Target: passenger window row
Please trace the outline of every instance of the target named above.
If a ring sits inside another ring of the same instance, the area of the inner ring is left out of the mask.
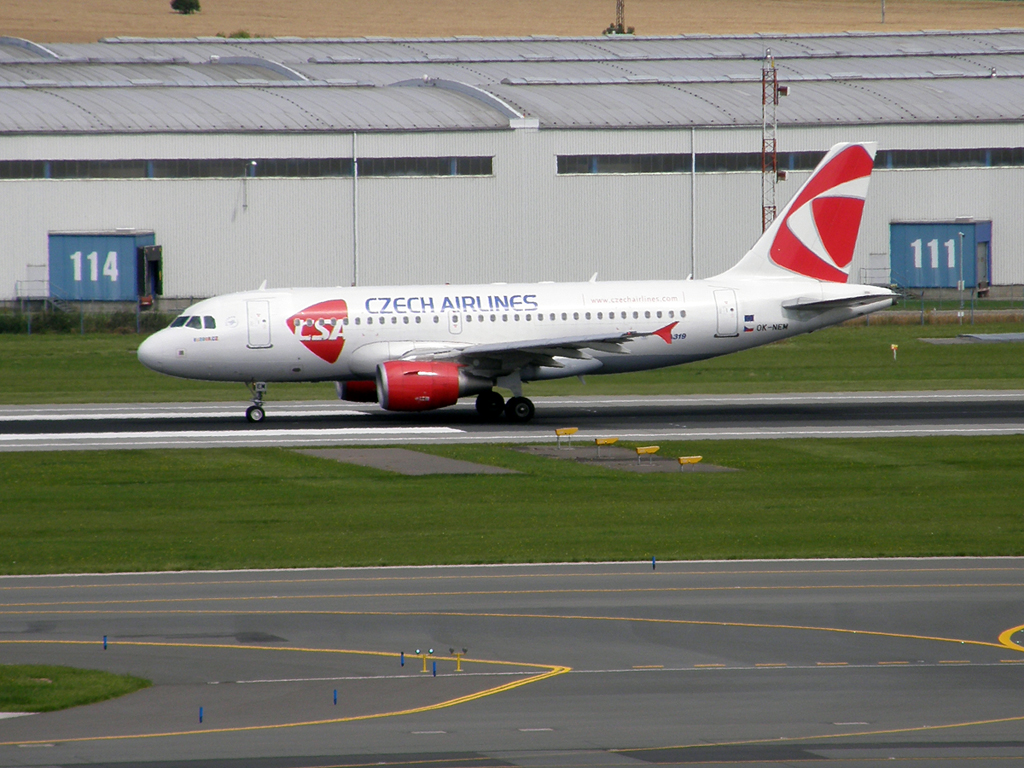
[[[567,322],[569,313],[563,312],[559,314],[555,313],[528,313],[524,315],[516,314],[500,314],[501,322],[533,321],[543,321],[554,322],[559,318]],[[186,327],[196,329],[216,329],[216,322],[213,316],[191,316],[181,315],[171,322],[170,327]],[[648,310],[643,312],[643,319],[664,319],[685,318],[686,314],[685,310],[652,311]],[[608,320],[625,319],[630,318],[630,313],[623,311],[618,313],[612,312],[583,313],[583,320],[604,320],[606,315]],[[498,322],[499,315],[495,314],[486,315],[482,314],[476,315],[468,314],[462,315],[467,323]],[[385,316],[369,316],[365,321],[367,325],[378,324],[383,325],[389,321]],[[411,316],[414,320],[410,320],[410,315],[401,316],[403,324],[422,323],[422,315]],[[398,324],[400,317],[394,315],[390,317],[390,324]],[[574,312],[571,317],[575,321],[579,321],[582,313]],[[633,311],[631,315],[633,319],[640,319],[640,311]],[[439,324],[440,320],[439,315],[432,315],[433,324]],[[357,316],[353,321],[355,325],[362,325],[362,318]],[[343,325],[349,325],[349,318],[344,318]]]
[[[463,315],[456,313],[456,317],[463,317],[466,323],[476,322],[481,323],[492,322],[509,322],[534,321],[556,322],[559,318],[563,321],[569,321],[569,312],[541,314],[540,313],[488,315],[467,313]],[[629,319],[630,315],[634,319],[640,319],[641,311],[623,312],[612,312],[582,313],[583,320],[604,320]],[[652,311],[647,310],[642,313],[644,319],[683,319],[686,315],[685,310]],[[389,322],[387,317],[379,316],[370,316],[365,319],[365,325],[382,324]],[[411,315],[415,319],[410,322],[410,315],[401,315],[403,324],[422,323],[422,315]],[[399,324],[399,315],[390,315],[390,324]],[[363,325],[363,319],[360,315],[351,320],[356,325]],[[581,318],[581,313],[573,312],[572,319],[578,322]],[[440,320],[439,315],[432,315],[433,323],[438,324]],[[348,326],[350,319],[344,318],[343,324]]]

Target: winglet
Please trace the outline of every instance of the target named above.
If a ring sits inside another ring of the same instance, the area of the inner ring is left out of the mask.
[[[672,338],[672,331],[678,323],[678,320],[653,332],[653,334],[664,340],[666,344],[671,344]]]

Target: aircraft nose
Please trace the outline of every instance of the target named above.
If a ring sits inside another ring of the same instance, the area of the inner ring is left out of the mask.
[[[143,365],[152,370],[163,373],[167,372],[169,347],[164,332],[160,331],[145,339],[140,345],[137,352],[138,359]]]

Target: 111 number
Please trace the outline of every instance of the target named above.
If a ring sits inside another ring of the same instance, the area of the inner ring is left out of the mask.
[[[926,243],[929,251],[931,269],[939,269],[939,243],[938,239],[932,239]],[[914,265],[915,269],[921,269],[923,265],[922,239],[919,238],[910,244],[913,251]],[[947,259],[947,267],[951,269],[956,266],[955,243],[954,239],[948,239],[943,245],[945,246]]]
[[[119,274],[116,251],[109,251],[103,265],[102,274],[113,282],[117,282]],[[99,258],[98,253],[94,251],[86,255],[89,271],[89,281],[94,282],[99,282]],[[69,255],[73,265],[75,282],[83,282],[83,261],[81,252],[77,251]]]

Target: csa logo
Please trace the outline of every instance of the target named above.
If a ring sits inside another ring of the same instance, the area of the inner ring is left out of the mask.
[[[343,329],[343,322],[347,317],[347,303],[343,300],[333,300],[315,304],[297,313],[288,319],[289,327],[301,343],[310,351],[327,362],[332,364],[336,362],[344,346]]]
[[[840,283],[847,283],[873,164],[873,156],[860,146],[851,146],[839,152],[811,178],[794,202],[777,232],[770,250],[771,259],[781,267],[812,278]]]

